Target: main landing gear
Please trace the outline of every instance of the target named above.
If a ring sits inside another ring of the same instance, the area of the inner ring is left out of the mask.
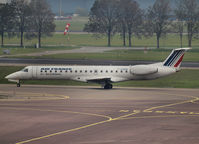
[[[20,87],[21,86],[20,81],[21,80],[17,81],[17,87]]]
[[[17,87],[20,87],[22,85],[19,83],[17,83]]]
[[[108,83],[104,85],[104,89],[112,89],[113,85],[112,87],[112,84]]]

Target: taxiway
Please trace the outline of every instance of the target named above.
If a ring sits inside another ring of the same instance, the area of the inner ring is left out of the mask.
[[[153,144],[198,144],[199,138],[199,89],[143,88],[115,88],[111,90],[106,90],[95,87],[50,86],[24,85],[19,89],[14,85],[0,85],[0,98],[5,98],[0,100],[0,143],[5,144],[53,144],[57,143],[62,144]]]

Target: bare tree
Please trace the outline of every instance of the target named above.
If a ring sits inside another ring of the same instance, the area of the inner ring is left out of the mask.
[[[33,36],[37,36],[38,40],[39,47],[41,47],[41,37],[44,36],[51,36],[51,32],[54,32],[55,28],[54,19],[54,15],[51,10],[50,7],[46,1],[47,0],[31,0],[30,4],[31,12],[31,16],[29,17],[31,20],[31,27],[29,27],[29,31],[30,30],[27,34],[31,37]]]
[[[30,15],[30,8],[29,4],[27,0],[12,0],[12,2],[15,8],[16,22],[16,24],[19,30],[20,34],[20,46],[23,47],[23,43],[24,33],[25,31],[28,27],[28,20],[31,20],[29,19]]]
[[[117,10],[118,14],[118,22],[117,29],[120,34],[121,32],[121,34],[123,41],[123,46],[126,46],[126,37],[127,27],[125,17],[126,13],[126,9],[127,5],[132,1],[130,0],[119,0],[118,6],[120,7],[118,11]]]
[[[178,19],[178,20],[172,23],[173,31],[174,32],[178,33],[180,38],[180,46],[182,49],[183,45],[182,43],[183,41],[183,36],[184,28],[185,24],[184,21],[182,21]]]
[[[154,33],[156,34],[157,44],[157,48],[159,48],[159,41],[162,35],[167,33],[168,32],[168,28],[167,30],[169,15],[170,11],[169,0],[156,0],[153,6],[149,8],[147,18],[147,23],[148,27],[147,31],[152,34]]]
[[[116,30],[116,27],[118,19],[117,10],[118,12],[118,1],[116,0],[96,0],[94,4],[91,9],[91,10],[89,14],[89,20],[88,24],[85,25],[84,31],[97,33],[98,34],[103,34],[107,35],[108,39],[108,46],[111,46],[111,36],[115,34]]]
[[[12,32],[12,30],[14,27],[14,7],[9,3],[5,3],[7,4],[0,4],[0,26],[1,42],[1,46],[4,46],[4,35],[7,31],[7,33]]]
[[[134,33],[135,36],[139,36],[140,32],[141,34],[142,19],[143,15],[142,11],[139,7],[138,3],[135,1],[130,0],[125,7],[125,14],[124,18],[126,23],[128,34],[129,43],[129,47],[133,46],[131,41],[133,33]]]
[[[177,4],[176,12],[176,16],[181,18],[181,20],[185,22],[187,27],[188,46],[191,47],[192,45],[192,40],[194,36],[197,36],[198,31],[199,27],[198,23],[199,17],[198,19],[199,12],[198,7],[199,9],[198,1],[196,0],[179,0],[179,2]]]
[[[176,9],[174,11],[175,15],[177,19],[177,20],[174,24],[174,26],[173,24],[175,30],[176,30],[177,33],[179,33],[180,39],[180,44],[182,48],[182,43],[184,28],[184,9],[181,7],[182,5],[181,1],[177,0],[176,1]]]

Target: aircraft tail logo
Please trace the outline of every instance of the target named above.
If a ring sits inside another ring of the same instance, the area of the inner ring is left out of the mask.
[[[174,49],[171,53],[163,63],[164,66],[175,67],[175,68],[179,68],[183,59],[185,52],[191,48],[177,48],[179,49]]]

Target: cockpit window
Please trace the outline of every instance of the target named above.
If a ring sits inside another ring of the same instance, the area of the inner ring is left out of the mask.
[[[24,69],[24,72],[28,72],[28,69]]]
[[[28,68],[25,68],[21,71],[25,72],[28,72]]]

